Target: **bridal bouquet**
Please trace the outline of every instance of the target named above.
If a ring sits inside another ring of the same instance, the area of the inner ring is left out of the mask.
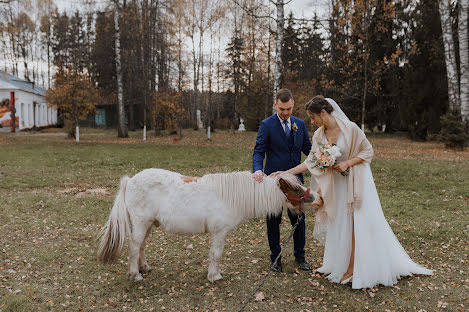
[[[313,166],[319,169],[325,169],[334,166],[337,158],[341,156],[340,149],[335,145],[318,143],[319,145],[319,149],[312,156],[311,160],[310,160],[313,164]]]

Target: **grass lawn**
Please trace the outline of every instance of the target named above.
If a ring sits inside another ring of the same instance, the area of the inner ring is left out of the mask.
[[[178,236],[166,234],[156,228],[152,231],[147,248],[147,259],[153,269],[142,282],[130,282],[125,279],[127,249],[114,266],[103,266],[96,262],[96,237],[108,217],[120,177],[125,174],[132,175],[145,168],[159,167],[190,175],[251,169],[251,159],[256,133],[213,133],[211,142],[207,142],[202,132],[186,130],[182,140],[175,143],[172,136],[150,137],[145,144],[140,139],[142,132],[132,133],[129,139],[116,139],[116,131],[82,129],[79,145],[59,132],[41,133],[0,134],[0,311],[86,311],[90,310],[147,311],[237,311],[269,268],[270,258],[264,219],[253,219],[229,235],[221,263],[225,279],[213,284],[206,280],[209,239],[208,235]],[[287,247],[283,259],[284,273],[270,275],[262,289],[266,299],[252,302],[245,310],[270,311],[441,311],[469,311],[469,152],[446,151],[440,143],[414,143],[403,137],[370,136],[376,155],[372,168],[385,216],[403,246],[414,261],[434,270],[434,276],[405,277],[395,286],[353,291],[349,286],[332,284],[320,274],[296,271],[291,244]],[[314,221],[310,212],[306,218],[307,230],[306,256],[313,268],[321,266],[323,247],[311,237]],[[284,213],[282,238],[287,236],[291,228]]]

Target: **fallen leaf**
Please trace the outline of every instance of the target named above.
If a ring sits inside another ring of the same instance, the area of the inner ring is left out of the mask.
[[[262,292],[257,292],[255,295],[255,301],[263,301],[265,298],[265,294]]]

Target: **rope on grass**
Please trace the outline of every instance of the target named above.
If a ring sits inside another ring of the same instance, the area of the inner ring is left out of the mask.
[[[301,221],[303,217],[304,216],[300,215],[297,220],[296,224],[294,225],[290,234],[286,240],[285,240],[280,252],[273,263],[269,271],[262,279],[254,291],[247,299],[238,311],[239,312],[243,311],[252,300],[257,292],[259,291],[264,284],[266,280],[269,276],[272,271],[272,268],[275,266],[283,251],[293,236],[294,233],[297,227]]]

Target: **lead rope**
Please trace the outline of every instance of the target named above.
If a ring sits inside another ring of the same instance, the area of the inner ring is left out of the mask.
[[[276,264],[282,253],[284,249],[291,239],[297,227],[301,221],[303,217],[302,213],[301,213],[297,220],[296,224],[293,227],[291,232],[289,236],[284,243],[279,254],[273,263],[269,271],[262,279],[258,286],[257,287],[244,303],[243,306],[237,311],[239,312],[243,311],[252,300],[257,292],[258,292],[265,282],[265,281],[268,277],[272,271],[272,269]]]

